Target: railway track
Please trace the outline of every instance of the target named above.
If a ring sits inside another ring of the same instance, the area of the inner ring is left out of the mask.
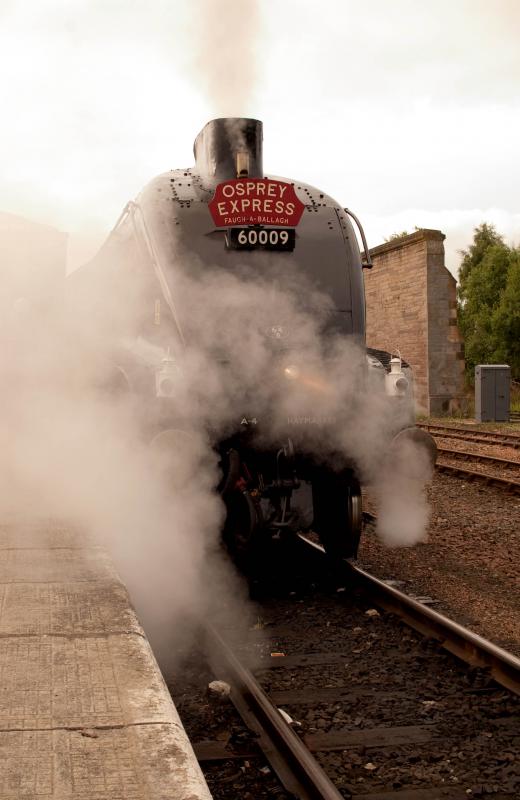
[[[479,481],[502,488],[513,494],[520,494],[520,481],[515,479],[520,473],[520,463],[490,455],[452,449],[438,446],[438,452],[442,460],[437,460],[436,467],[439,471],[459,476],[471,481]],[[471,469],[460,464],[448,463],[442,459],[442,455],[454,461],[468,461],[500,468],[503,472],[498,474],[479,469]],[[513,474],[506,474],[509,470]]]
[[[459,466],[438,461],[436,467],[439,471],[465,478],[466,480],[475,481],[481,481],[488,485],[493,485],[498,486],[513,494],[520,494],[520,482],[513,479],[496,475],[482,471],[472,470]]]
[[[485,444],[493,444],[520,449],[520,435],[476,430],[460,426],[443,426],[439,424],[431,423],[417,423],[417,427],[427,430],[435,436],[439,436],[443,438],[451,438]]]
[[[297,798],[304,800],[343,800],[343,796],[334,785],[306,746],[270,699],[250,670],[244,665],[218,632],[209,625],[205,631],[208,649],[215,675],[228,681],[231,687],[231,698],[235,707],[246,725],[255,733],[259,746],[285,789]],[[199,757],[204,756],[203,747],[195,745],[195,750]],[[217,750],[213,747],[211,754],[213,758],[218,757],[218,745]],[[222,757],[227,758],[229,753],[223,752]],[[209,749],[206,745],[206,758]]]
[[[273,626],[260,631],[255,655],[246,646],[241,653],[227,644],[222,634],[208,626],[206,637],[214,674],[230,684],[232,701],[287,793],[280,797],[331,800],[354,797],[363,800],[453,800],[482,792],[492,797],[515,797],[520,784],[520,769],[516,769],[501,783],[461,785],[455,771],[445,786],[423,780],[406,780],[403,773],[420,774],[413,764],[423,761],[434,775],[436,762],[449,738],[448,752],[467,756],[460,738],[478,740],[482,730],[503,750],[517,721],[510,717],[511,694],[520,695],[520,660],[347,561],[340,566],[344,582],[359,588],[365,601],[360,610],[349,608],[342,613],[340,598],[347,598],[348,592],[332,601],[339,630],[344,629],[341,647],[328,647],[327,629],[333,614],[321,624],[321,636],[301,651],[299,626],[290,613],[288,625],[275,618]],[[193,744],[202,763],[254,758],[254,748],[237,749],[221,741],[198,741]],[[302,536],[298,541],[309,559],[323,565],[328,563],[322,548]],[[381,791],[372,791],[366,785],[377,771],[401,776]],[[334,710],[332,725],[313,730],[313,706]],[[391,717],[381,724],[373,706],[390,709]],[[405,634],[395,623],[395,616],[420,634]],[[508,709],[505,721],[498,723],[492,709]],[[286,714],[303,721],[301,728],[289,723]],[[346,725],[334,725],[338,714]],[[455,719],[464,731],[454,731]],[[494,768],[482,763],[483,773]],[[372,710],[363,715],[362,709],[369,705]],[[255,676],[244,660],[254,665]],[[459,659],[469,666],[461,669]],[[336,710],[347,706],[346,714]],[[480,758],[487,758],[485,746]],[[364,517],[373,522],[373,514]],[[429,709],[437,712],[430,718]]]
[[[512,469],[520,471],[520,462],[497,456],[449,448],[437,445],[437,449],[439,454],[452,458],[459,458],[463,460],[477,462],[475,463],[493,464],[506,469]]]
[[[382,581],[349,561],[345,561],[344,566],[346,578],[355,580],[383,609],[394,613],[408,625],[424,635],[437,640],[442,647],[469,664],[489,671],[495,681],[516,694],[520,695],[520,660],[490,642],[435,611],[411,598],[404,593]],[[325,557],[325,552],[322,546],[301,536],[301,540]],[[375,515],[367,513],[365,520],[372,522],[376,521]]]
[[[441,459],[437,461],[436,467],[439,471],[465,478],[471,481],[480,481],[490,485],[498,486],[513,494],[520,494],[520,481],[516,479],[520,472],[520,462],[493,455],[445,447],[437,444],[438,453]],[[418,427],[428,430],[436,437],[460,440],[470,443],[505,446],[520,448],[520,437],[513,434],[496,435],[491,433],[470,430],[466,428],[425,423],[418,423]],[[472,469],[462,465],[453,463],[453,461],[464,461],[496,467],[502,470],[501,474],[490,472],[480,469]],[[451,460],[451,464],[442,458]]]

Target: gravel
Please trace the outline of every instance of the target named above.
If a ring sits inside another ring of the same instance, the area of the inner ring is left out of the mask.
[[[513,435],[520,437],[520,423],[516,422],[502,423],[488,423],[490,422],[479,423],[475,421],[452,418],[441,417],[439,418],[431,417],[423,422],[451,428],[463,428],[471,432],[480,432]]]
[[[380,578],[404,581],[403,592],[432,596],[438,603],[435,608],[487,638],[520,656],[520,585],[518,567],[520,560],[520,499],[497,488],[469,482],[457,477],[436,473],[428,492],[431,509],[428,541],[408,548],[400,547],[391,549],[383,545],[369,529],[362,535],[358,561]],[[366,506],[369,510],[377,510],[368,495]]]
[[[239,655],[256,665],[255,673],[267,692],[276,697],[276,693],[298,690],[300,699],[274,702],[295,720],[294,730],[307,741],[319,735],[356,735],[356,741],[337,750],[316,752],[316,757],[344,796],[394,791],[460,787],[463,796],[517,799],[520,788],[520,739],[518,725],[518,699],[498,687],[483,687],[473,681],[473,672],[383,611],[374,614],[366,599],[351,596],[349,592],[326,592],[310,589],[294,592],[289,581],[286,595],[267,598],[257,605],[257,624],[240,643]],[[210,739],[248,749],[254,746],[254,740],[239,720],[229,702],[214,702],[205,689],[213,676],[203,667],[199,654],[194,653],[173,678],[174,699],[192,741]],[[288,798],[260,757],[202,764],[215,800],[228,800],[275,797]],[[375,733],[410,728],[432,734],[424,741],[376,744]],[[329,700],[317,699],[317,691],[330,693]],[[272,669],[262,665],[269,658]],[[284,653],[273,659],[270,653]]]
[[[457,469],[463,469],[475,472],[479,472],[491,477],[513,482],[520,483],[520,467],[515,464],[504,464],[489,462],[479,462],[448,453],[439,452],[437,461],[439,465],[443,464],[454,467]],[[468,475],[467,481],[471,478]]]
[[[238,751],[258,754],[245,758],[202,763],[203,771],[214,800],[274,800],[290,800],[290,796],[282,790],[275,775],[267,764],[256,743],[254,735],[245,726],[229,700],[215,698],[208,690],[208,684],[215,678],[206,666],[204,654],[194,649],[167,679],[168,684],[178,711],[192,743],[213,740]]]
[[[276,668],[255,671],[268,694],[297,689],[305,696],[303,701],[283,703],[282,707],[298,724],[297,733],[305,738],[324,734],[352,732],[367,735],[366,744],[351,745],[338,751],[319,751],[316,756],[338,788],[362,794],[392,791],[400,788],[415,789],[456,786],[469,796],[517,797],[520,790],[518,718],[518,700],[501,689],[479,689],[471,684],[471,671],[450,656],[437,650],[384,611],[372,616],[366,600],[352,598],[348,592],[327,595],[322,592],[263,600],[258,613],[264,626],[263,637],[256,637],[241,649],[254,660],[273,651],[285,653],[285,659],[296,658],[302,654],[331,654],[336,658],[331,663],[284,666],[283,657],[276,660]],[[432,731],[433,739],[423,743],[377,746],[370,744],[375,730],[402,728],[419,726]],[[316,700],[317,691],[331,691],[330,701]]]
[[[450,656],[430,650],[428,643],[384,612],[374,615],[346,592],[316,589],[314,578],[298,573],[289,553],[286,561],[272,560],[279,565],[276,578],[255,610],[257,624],[242,645],[242,654],[257,666],[272,653],[285,654],[276,658],[278,668],[256,670],[267,692],[302,690],[305,701],[281,706],[299,724],[295,729],[303,736],[398,726],[431,724],[437,734],[432,744],[366,748],[360,745],[343,751],[320,752],[316,755],[336,785],[347,795],[437,787],[460,788],[465,797],[515,798],[520,797],[518,700],[499,688],[479,687],[479,677]],[[520,656],[520,584],[518,574],[520,559],[520,499],[499,489],[437,472],[428,490],[431,512],[428,541],[409,548],[387,548],[369,527],[361,538],[359,563],[383,579],[399,581],[405,593],[433,598],[434,608]],[[213,677],[194,653],[173,679],[174,698],[192,740],[211,739],[254,749],[254,740],[228,702],[213,701],[206,688]],[[216,800],[287,797],[261,757],[204,764],[205,773]],[[334,654],[331,663],[290,667],[288,656]],[[458,448],[516,458],[511,449],[461,442]],[[344,693],[326,702],[314,702],[313,693],[322,690]],[[368,495],[365,508],[378,512]]]
[[[485,444],[472,441],[469,439],[466,441],[439,436],[435,435],[435,439],[438,445],[454,450],[470,452],[479,455],[487,455],[505,459],[517,463],[520,467],[520,450],[503,445],[489,444]]]

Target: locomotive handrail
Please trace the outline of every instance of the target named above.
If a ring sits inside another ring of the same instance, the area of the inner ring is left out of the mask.
[[[362,241],[364,250],[365,262],[361,264],[363,268],[371,269],[373,266],[364,231],[361,223],[357,216],[353,212],[347,208],[344,208],[345,213],[351,217],[356,224],[360,234]]]
[[[134,201],[130,201],[127,205],[128,213],[131,214],[132,224],[137,241],[139,242],[139,230],[136,225],[135,214],[139,213],[141,222],[144,242],[151,264],[161,287],[166,301],[169,307],[173,317],[181,343],[185,347],[185,341],[174,302],[171,293],[170,288],[160,263],[159,257],[154,246],[153,240],[150,232],[142,209],[140,205]]]

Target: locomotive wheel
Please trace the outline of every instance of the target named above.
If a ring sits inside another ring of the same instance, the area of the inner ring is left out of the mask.
[[[261,524],[261,512],[258,505],[251,496],[249,492],[237,489],[227,493],[224,499],[227,513],[223,531],[223,540],[230,554],[237,565],[243,570],[248,572],[252,565],[258,544],[258,535]]]
[[[328,555],[335,559],[342,558],[356,558],[362,529],[362,503],[361,488],[357,479],[350,473],[338,474],[328,470],[322,469],[317,474],[312,483],[314,514],[314,521],[313,528],[319,535],[322,543]]]

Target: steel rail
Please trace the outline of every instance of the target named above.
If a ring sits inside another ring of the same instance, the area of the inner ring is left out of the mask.
[[[433,423],[427,423],[417,422],[416,426],[440,437],[461,439],[467,441],[475,441],[481,443],[509,446],[516,448],[520,448],[520,436],[516,434],[509,434],[490,431],[474,430],[469,428],[457,426],[444,426]]]
[[[444,425],[440,423],[424,422],[416,422],[417,426],[434,430],[438,429],[452,431],[463,432],[463,433],[479,435],[485,437],[505,438],[504,439],[520,441],[520,434],[504,431],[499,431],[476,428],[465,425]]]
[[[206,622],[204,629],[209,659],[213,670],[218,677],[225,677],[232,687],[231,699],[244,721],[258,736],[258,743],[275,772],[286,790],[302,800],[344,800],[343,796],[335,787],[309,750],[278,711],[251,672],[239,660],[217,630]]]
[[[486,472],[468,469],[461,466],[456,466],[452,464],[447,464],[441,461],[436,461],[436,470],[462,476],[469,476],[469,480],[479,480],[489,485],[494,484],[506,488],[507,491],[520,494],[520,483],[511,478],[507,478],[491,474]]]
[[[437,446],[437,452],[450,457],[458,457],[469,460],[493,463],[506,467],[515,467],[520,468],[520,462],[496,456],[468,451],[460,450],[454,450],[450,448],[446,448],[441,446]]]
[[[367,511],[363,511],[363,521],[368,524],[373,525],[377,522],[377,516],[371,512]]]
[[[520,441],[518,442],[507,440],[497,440],[471,433],[470,435],[447,432],[443,432],[432,430],[431,433],[438,438],[443,438],[454,439],[467,442],[472,442],[492,446],[511,447],[515,449],[520,449]]]
[[[496,645],[430,608],[422,604],[395,588],[387,584],[351,562],[345,560],[340,563],[347,577],[351,577],[375,599],[378,604],[386,610],[396,614],[410,626],[424,635],[437,640],[440,646],[470,665],[488,671],[495,681],[512,692],[520,695],[520,659]],[[322,557],[327,557],[324,548],[320,545],[310,541],[300,534],[299,539],[320,553]]]

